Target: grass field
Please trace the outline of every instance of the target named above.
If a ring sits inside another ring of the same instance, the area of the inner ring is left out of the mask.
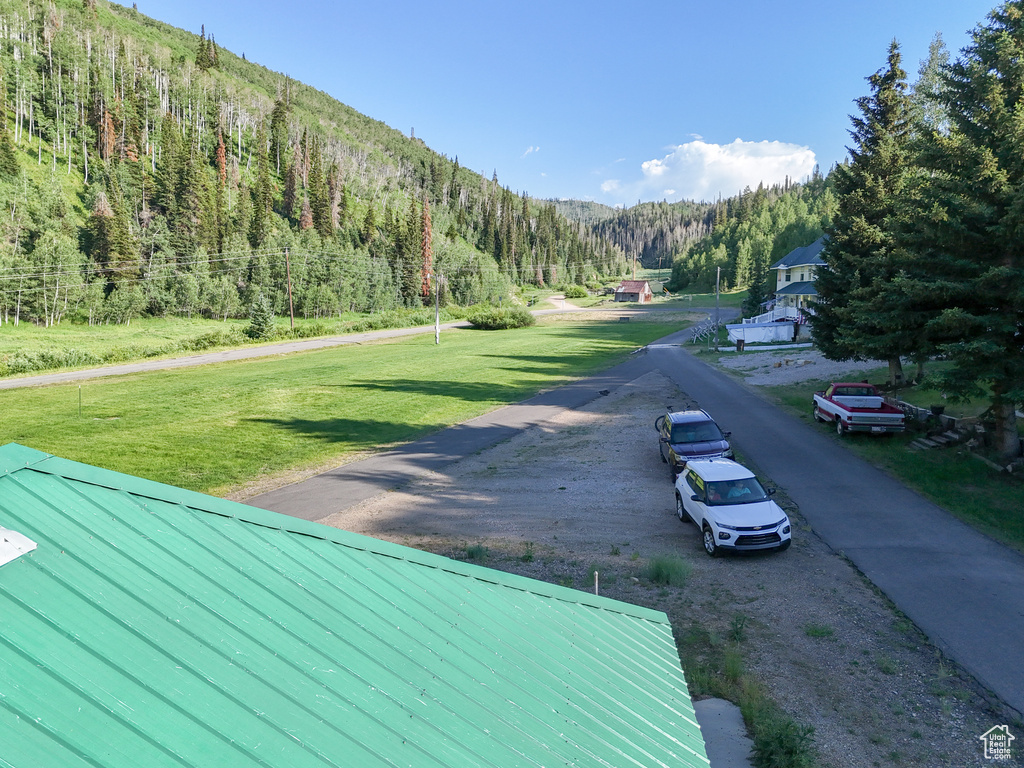
[[[225,322],[204,319],[168,318],[145,318],[135,320],[128,326],[117,324],[91,326],[67,322],[47,328],[24,322],[16,326],[10,323],[0,326],[0,357],[18,352],[73,348],[85,350],[97,355],[103,355],[113,348],[130,348],[142,350],[153,350],[210,332],[246,328],[248,320],[229,320]]]
[[[438,347],[431,334],[406,340],[336,348],[303,354],[88,381],[81,384],[0,391],[3,418],[0,424],[0,444],[16,442],[67,458],[196,490],[221,493],[262,476],[342,460],[350,454],[408,441],[611,365],[638,347],[677,329],[654,318],[627,323],[591,321],[558,315],[531,328],[498,332],[464,330],[445,332]]]
[[[910,451],[907,444],[923,433],[908,430],[906,433],[879,438],[871,435],[852,434],[841,438],[848,447],[875,465],[880,467],[978,530],[1024,553],[1024,484],[1018,479],[995,471],[960,447],[942,448],[925,451]],[[765,388],[766,393],[807,422],[812,422],[810,404],[814,392],[823,389],[827,382],[808,381],[801,384]],[[901,393],[901,398],[922,407],[941,400],[933,390],[910,388]],[[964,405],[947,405],[947,413],[954,415],[976,415],[988,405],[977,402]],[[879,368],[864,377],[873,382],[885,381],[887,370]]]

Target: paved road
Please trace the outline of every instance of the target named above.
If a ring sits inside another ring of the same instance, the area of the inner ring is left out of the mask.
[[[105,377],[176,368],[193,367],[209,364],[294,353],[377,340],[433,333],[435,328],[431,325],[408,328],[392,329],[275,343],[174,358],[143,361],[78,370],[12,378],[0,379],[0,390],[65,383]],[[708,308],[655,305],[641,308],[631,304],[624,308],[580,308],[563,301],[560,308],[533,311],[534,315],[540,317],[549,315],[582,312],[603,312],[624,316],[648,312],[677,312],[714,314],[714,308]],[[468,321],[455,321],[440,325],[441,331],[469,327]],[[736,310],[721,309],[722,323],[736,315]]]
[[[0,379],[0,389],[7,389],[63,383],[112,376],[167,369],[200,366],[208,364],[308,351],[381,339],[425,334],[434,332],[434,325],[410,328],[392,329],[330,337],[323,337],[232,349],[177,358],[144,361],[86,369],[6,379]],[[469,326],[465,320],[442,324],[442,330]]]
[[[848,450],[831,431],[784,413],[744,386],[679,348],[683,333],[661,339],[659,344],[602,374],[491,413],[386,454],[340,467],[324,475],[250,499],[250,504],[314,520],[319,519],[509,437],[520,429],[541,423],[563,408],[575,408],[655,368],[717,417],[742,452],[791,497],[818,534],[836,551],[844,554],[910,618],[941,649],[1013,709],[1024,714],[1024,574],[1024,557],[976,532]]]
[[[806,519],[833,550],[842,553],[898,606],[934,643],[1019,714],[1024,710],[1024,557],[981,534],[848,450],[832,431],[783,412],[721,372],[676,349],[655,349],[645,355],[647,364],[656,367],[718,418],[724,429],[732,431],[736,446],[793,499]]]

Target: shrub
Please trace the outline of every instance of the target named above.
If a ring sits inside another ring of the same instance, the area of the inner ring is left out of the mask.
[[[659,556],[650,559],[647,568],[647,576],[651,583],[678,586],[684,586],[693,568],[689,563],[678,557],[672,556]]]
[[[245,343],[246,339],[236,326],[225,330],[207,332],[180,342],[180,346],[183,351],[201,351],[220,346],[236,346]]]
[[[536,324],[536,319],[528,310],[522,307],[511,307],[509,308],[493,308],[482,310],[470,315],[467,319],[476,328],[487,330],[497,330],[527,327]]]
[[[572,298],[585,298],[589,295],[586,287],[579,285],[570,285],[565,289],[564,294],[565,298],[569,299]]]
[[[814,728],[796,722],[767,697],[760,685],[746,679],[740,688],[739,703],[744,720],[753,738],[753,751],[754,763],[761,768],[812,768],[816,763],[814,743]]]
[[[311,323],[301,324],[288,331],[286,335],[289,338],[295,338],[295,339],[320,337],[332,335],[337,332],[335,327],[319,320]]]
[[[0,375],[11,375],[51,369],[94,366],[100,364],[104,361],[95,354],[84,350],[70,349],[53,349],[34,351],[18,351],[10,355],[0,358]]]

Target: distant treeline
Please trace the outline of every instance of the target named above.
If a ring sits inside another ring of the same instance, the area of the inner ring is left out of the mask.
[[[721,267],[721,288],[725,290],[743,288],[762,291],[770,266],[795,248],[808,245],[822,235],[835,212],[837,203],[829,181],[816,172],[806,183],[747,189],[739,196],[715,203],[709,212],[711,233],[694,243],[673,261],[669,290],[705,290],[714,286]]]

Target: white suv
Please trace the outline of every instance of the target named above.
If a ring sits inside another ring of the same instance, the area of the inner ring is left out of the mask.
[[[734,461],[726,459],[689,460],[675,483],[676,510],[679,517],[684,522],[691,520],[702,530],[704,548],[709,555],[716,556],[723,550],[738,551],[773,549],[785,550],[791,543],[791,523],[784,511],[770,497],[775,490],[765,490],[751,471]]]

